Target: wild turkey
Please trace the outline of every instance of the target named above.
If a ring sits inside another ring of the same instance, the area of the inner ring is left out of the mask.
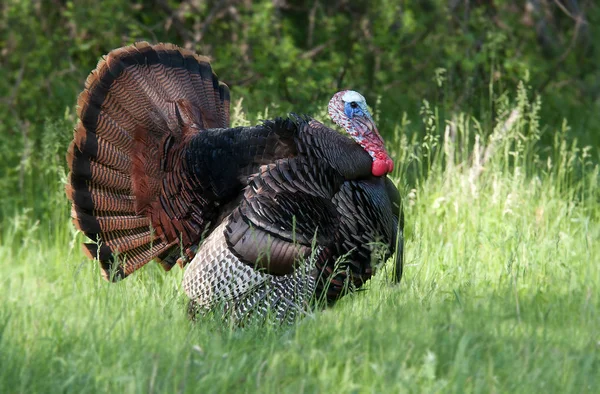
[[[66,190],[72,205],[73,224],[94,242],[84,244],[88,256],[99,260],[105,278],[112,281],[124,278],[155,258],[166,270],[193,257],[184,275],[183,287],[197,310],[206,311],[221,307],[237,320],[265,316],[270,310],[278,320],[292,320],[297,313],[309,309],[312,300],[335,301],[344,294],[363,285],[373,274],[374,264],[396,252],[396,281],[402,274],[402,216],[398,191],[386,175],[394,167],[361,94],[346,90],[333,95],[328,108],[331,118],[353,138],[342,135],[311,118],[295,115],[265,121],[257,126],[229,128],[229,89],[214,74],[207,58],[169,44],[151,45],[145,42],[113,50],[97,64],[78,100],[78,123],[67,156],[70,174]],[[373,256],[377,244],[385,246],[379,256]]]

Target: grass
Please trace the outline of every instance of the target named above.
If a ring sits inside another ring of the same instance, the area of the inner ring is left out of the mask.
[[[186,300],[180,285],[183,272],[177,269],[165,274],[154,263],[125,281],[112,285],[101,280],[98,267],[84,258],[79,247],[82,237],[71,228],[58,176],[49,184],[57,204],[45,220],[37,221],[34,208],[3,217],[0,235],[1,298],[0,319],[0,392],[409,392],[595,392],[600,383],[600,216],[599,168],[589,156],[595,152],[568,143],[567,125],[546,131],[555,133],[554,145],[546,150],[539,143],[538,104],[527,101],[522,90],[518,97],[499,110],[495,130],[481,130],[476,120],[461,115],[452,125],[441,126],[426,103],[422,112],[428,135],[423,141],[406,139],[411,125],[401,124],[389,144],[399,164],[395,176],[403,189],[406,218],[406,272],[401,286],[393,286],[385,268],[362,292],[348,296],[329,310],[317,311],[292,326],[253,326],[235,329],[210,316],[192,324],[186,317]]]

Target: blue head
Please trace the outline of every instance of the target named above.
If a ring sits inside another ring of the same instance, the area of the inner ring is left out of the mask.
[[[355,91],[350,90],[345,92],[342,98],[344,105],[344,112],[348,118],[348,119],[352,119],[357,116],[362,117],[366,117],[372,121],[372,117],[368,110],[365,98],[359,93]]]

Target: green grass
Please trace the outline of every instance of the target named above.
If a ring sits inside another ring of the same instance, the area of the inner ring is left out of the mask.
[[[401,286],[393,286],[385,269],[363,291],[347,297],[331,308],[313,313],[293,326],[229,327],[211,316],[192,324],[186,317],[186,300],[180,285],[183,273],[178,268],[167,274],[153,264],[119,284],[104,283],[97,267],[80,253],[81,235],[72,230],[57,176],[49,198],[56,194],[57,205],[47,219],[37,222],[33,210],[23,210],[3,218],[0,234],[1,301],[0,316],[0,392],[318,392],[596,392],[600,382],[600,216],[599,167],[590,160],[591,152],[567,143],[568,128],[548,129],[556,135],[554,146],[546,150],[538,144],[539,131],[536,104],[518,100],[513,104],[519,115],[511,120],[509,111],[499,113],[488,160],[478,161],[490,146],[489,138],[477,138],[480,155],[474,154],[473,142],[478,131],[477,122],[461,116],[455,124],[439,130],[433,111],[423,110],[428,135],[423,142],[406,139],[406,123],[396,130],[396,137],[389,145],[399,163],[396,176],[403,190],[406,216],[406,272]],[[449,138],[440,142],[445,129]]]

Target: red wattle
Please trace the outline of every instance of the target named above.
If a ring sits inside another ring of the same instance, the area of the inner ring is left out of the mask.
[[[394,168],[394,164],[393,160],[389,159],[386,160],[387,166],[387,172],[390,173],[392,172]]]
[[[375,159],[372,164],[372,175],[377,177],[385,175],[388,171],[389,166],[387,162],[384,160],[379,159]]]

